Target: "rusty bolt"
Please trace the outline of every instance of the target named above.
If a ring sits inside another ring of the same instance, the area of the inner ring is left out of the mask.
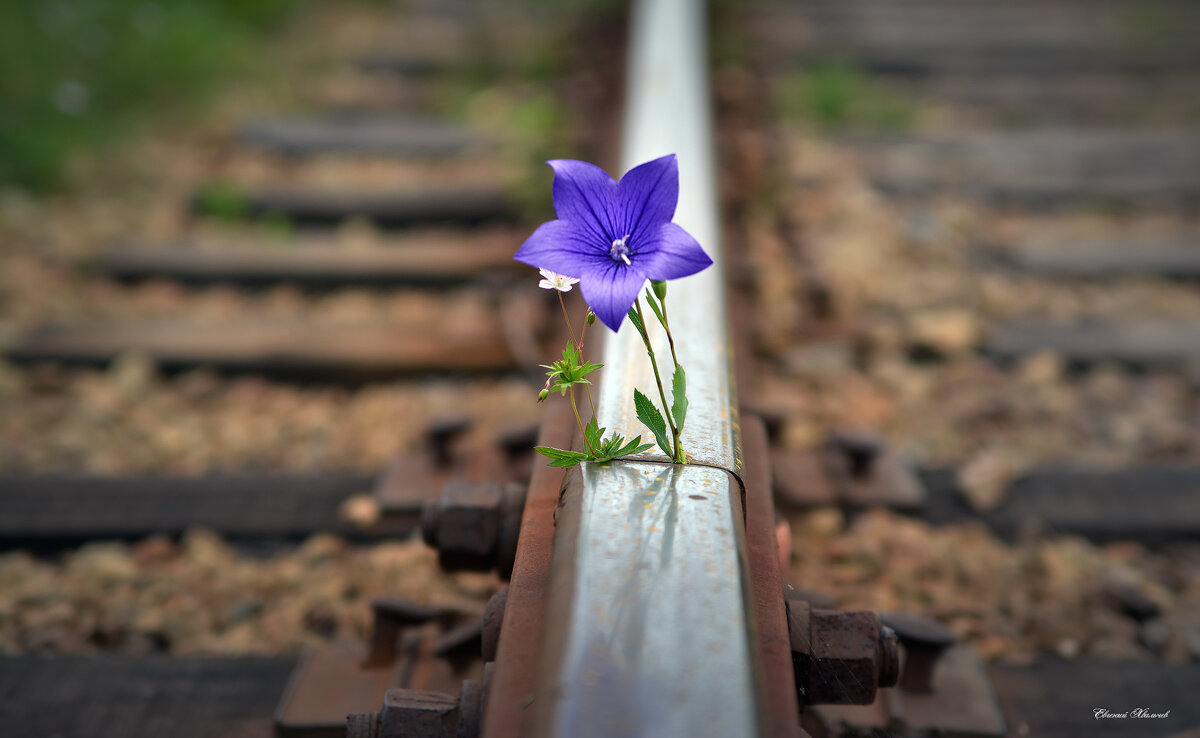
[[[460,717],[456,738],[479,738],[483,733],[482,729],[486,706],[487,695],[489,691],[495,664],[487,663],[484,668],[482,681],[468,680],[463,681],[459,702],[460,706]]]
[[[844,430],[831,433],[829,443],[833,449],[841,453],[846,458],[850,475],[857,479],[864,479],[871,475],[876,460],[884,450],[884,443],[879,437],[870,433]]]
[[[802,704],[872,704],[879,686],[889,687],[895,685],[899,672],[898,649],[894,633],[880,625],[878,617],[873,612],[812,609],[806,602],[794,600],[787,602],[788,623],[798,695]]]
[[[439,692],[428,692],[395,688],[385,692],[382,710],[378,714],[368,713],[349,716],[347,738],[479,738],[482,734],[482,723],[494,665],[489,663],[485,665],[482,681],[464,680],[458,698]]]
[[[439,499],[426,502],[423,507],[421,524],[423,540],[439,552],[439,563],[444,569],[485,571],[497,568],[503,578],[510,577],[513,568],[526,491],[523,485],[512,483],[503,486],[493,483],[474,483],[461,480],[454,480],[446,484]]]
[[[499,545],[504,493],[502,486],[494,483],[473,483],[462,480],[454,480],[446,484],[439,499],[425,503],[422,516],[422,533],[426,543],[436,548],[439,554],[439,563],[445,570],[490,570],[495,566]]]
[[[346,738],[380,738],[380,725],[378,713],[355,713],[347,716],[347,727]]]
[[[881,625],[878,644],[880,669],[879,683],[880,687],[893,687],[898,683],[901,672],[901,663],[898,644],[898,638],[896,632],[886,625]]]
[[[900,683],[902,689],[909,692],[930,693],[934,692],[934,675],[940,657],[956,640],[953,632],[943,624],[933,619],[911,614],[889,613],[881,616],[882,621],[895,631],[905,651],[905,663]]]
[[[459,698],[437,692],[426,692],[396,688],[385,692],[382,710],[379,714],[380,738],[457,738],[459,719]]]

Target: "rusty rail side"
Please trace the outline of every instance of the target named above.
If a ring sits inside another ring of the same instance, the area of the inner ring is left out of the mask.
[[[536,675],[541,651],[551,566],[550,559],[555,531],[555,514],[565,470],[549,466],[545,459],[538,457],[529,484],[519,537],[519,545],[506,599],[496,658],[496,671],[487,700],[483,738],[517,738],[529,734]],[[566,403],[555,403],[548,409],[537,444],[565,448],[571,443],[573,420]]]

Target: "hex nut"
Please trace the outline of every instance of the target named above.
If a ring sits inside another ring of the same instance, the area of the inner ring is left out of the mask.
[[[459,698],[442,693],[417,691],[397,688],[388,690],[384,697],[383,707],[379,715],[379,735],[383,738],[403,737],[408,738],[457,738],[459,718]]]
[[[787,602],[789,631],[798,696],[803,705],[832,704],[870,704],[874,701],[878,687],[895,684],[899,669],[895,636],[890,630],[882,628],[876,615],[867,611],[843,611],[812,609],[806,602],[795,600]]]
[[[439,563],[446,571],[465,570],[487,571],[495,567],[501,536],[501,516],[504,504],[504,491],[501,485],[493,483],[473,483],[462,480],[455,480],[447,483],[438,501],[427,504],[422,513],[422,533],[426,543],[436,548],[439,554]]]
[[[353,713],[347,716],[347,725],[346,738],[380,738],[380,732],[379,714],[374,712],[367,713]]]

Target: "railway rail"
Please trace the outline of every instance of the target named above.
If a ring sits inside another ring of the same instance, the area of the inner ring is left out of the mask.
[[[1097,247],[1023,240],[1010,249],[971,244],[980,264],[1041,281],[1196,278],[1188,247],[1196,188],[1194,131],[979,131],[990,116],[1012,116],[1022,76],[1054,102],[1027,113],[1055,126],[1106,116],[1127,123],[1130,77],[1170,90],[1200,74],[1194,52],[1167,44],[1149,54],[1106,14],[1080,25],[1076,3],[1018,3],[1002,12],[973,1],[951,13],[940,0],[922,0],[904,14],[877,2],[770,4],[713,21],[702,5],[681,0],[638,0],[630,13],[627,59],[604,61],[626,74],[624,107],[612,105],[611,79],[593,89],[591,155],[622,170],[662,153],[679,153],[682,176],[677,220],[702,241],[718,267],[672,286],[673,297],[693,307],[676,318],[693,384],[687,438],[698,463],[677,468],[651,456],[562,474],[532,458],[532,445],[570,445],[574,431],[562,412],[496,426],[449,413],[427,419],[422,441],[375,473],[231,473],[199,477],[0,476],[0,545],[56,554],[83,543],[208,528],[251,547],[333,532],[362,544],[419,531],[445,569],[495,571],[506,584],[489,603],[432,606],[386,596],[371,602],[368,644],[328,643],[302,657],[193,659],[171,655],[0,657],[1,722],[23,735],[155,735],[336,736],[701,735],[1096,735],[1095,704],[1165,705],[1158,735],[1175,736],[1200,724],[1191,696],[1200,684],[1196,663],[1132,663],[1094,658],[992,664],[935,619],[837,608],[820,593],[789,588],[829,585],[789,579],[781,514],[836,508],[851,517],[882,507],[937,525],[980,524],[1015,542],[1037,530],[1158,547],[1193,544],[1200,535],[1199,472],[1184,453],[1118,470],[1049,465],[1003,485],[1003,501],[991,508],[969,502],[961,472],[913,468],[900,448],[859,430],[833,432],[799,452],[787,440],[795,423],[769,392],[779,372],[754,289],[770,282],[753,260],[755,196],[786,163],[786,132],[768,129],[761,81],[708,76],[709,42],[721,33],[748,33],[768,81],[797,63],[845,65],[965,113],[966,128],[924,137],[856,136],[840,143],[884,202],[917,210],[946,196],[976,203],[984,213],[1048,219],[1099,203],[1179,221],[1176,236]],[[106,364],[134,352],[171,371],[208,367],[352,387],[395,377],[510,376],[538,363],[553,342],[552,307],[520,295],[510,257],[522,231],[520,205],[500,180],[461,178],[448,166],[453,186],[386,192],[366,183],[333,196],[304,186],[203,187],[185,204],[197,217],[286,223],[287,249],[200,232],[185,244],[128,243],[88,259],[80,269],[130,284],[230,285],[254,291],[285,283],[315,296],[350,288],[396,289],[428,302],[424,314],[314,325],[302,311],[274,321],[227,315],[198,324],[187,314],[36,326],[4,348],[8,359],[25,365]],[[507,145],[502,135],[362,110],[250,123],[236,137],[239,151],[296,162],[361,157],[396,160],[420,176],[440,162],[485,156]],[[968,346],[1001,368],[1049,350],[1078,372],[1098,363],[1181,377],[1194,363],[1193,321],[1175,316],[1063,324],[1002,314]],[[780,218],[777,232],[806,272],[806,323],[787,340],[818,345],[843,327],[806,224]],[[650,376],[628,329],[605,342],[600,425],[638,434],[626,398]],[[398,97],[423,97],[455,61],[405,53],[361,60],[367,74],[411,80]],[[1144,634],[1163,608],[1135,587],[1117,591],[1118,610]],[[363,220],[401,231],[335,251],[327,226]],[[819,201],[830,178],[802,172],[767,197],[772,209],[792,195]],[[429,327],[428,317],[465,300],[477,306],[462,332]],[[945,343],[914,330],[903,350],[937,361]],[[1141,735],[1145,723],[1112,722],[1109,735]]]

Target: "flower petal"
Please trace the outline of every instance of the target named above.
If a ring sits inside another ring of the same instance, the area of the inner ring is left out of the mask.
[[[599,265],[603,262],[612,263],[606,251],[597,248],[587,231],[563,220],[555,220],[542,224],[524,243],[514,255],[514,259],[526,264],[570,277],[579,277],[591,266]]]
[[[605,171],[590,163],[574,160],[552,160],[547,162],[555,172],[553,187],[553,198],[556,213],[561,220],[569,221],[594,237],[594,247],[606,251],[612,241],[624,234],[613,234],[616,228],[615,217],[616,183]]]
[[[645,275],[639,270],[612,261],[606,258],[607,263],[584,273],[581,283],[581,288],[585,301],[599,319],[613,331],[617,331],[629,310],[633,305],[646,281]]]
[[[678,164],[674,153],[639,165],[626,173],[617,185],[618,218],[615,224],[621,232],[613,234],[615,239],[625,235],[635,236],[630,241],[636,244],[639,236],[643,238],[661,224],[672,220],[677,205],[679,190]]]
[[[713,262],[694,237],[675,223],[663,223],[652,238],[648,239],[644,236],[637,253],[637,267],[646,274],[649,279],[662,280],[681,278],[698,272],[710,266]]]

